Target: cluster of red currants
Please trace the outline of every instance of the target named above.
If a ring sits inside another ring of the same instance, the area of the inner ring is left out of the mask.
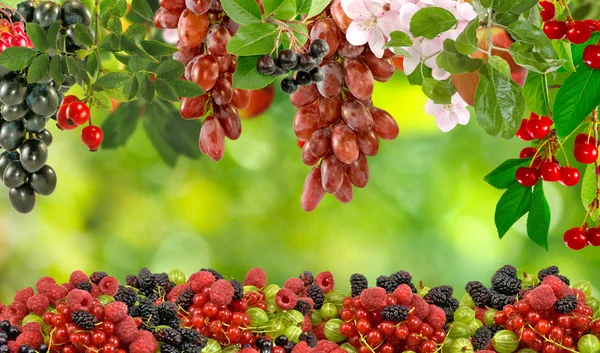
[[[0,22],[0,53],[6,49],[12,47],[28,47],[32,49],[33,45],[29,37],[25,32],[25,26],[24,22],[19,21],[17,22],[13,22],[7,19],[2,19]]]
[[[186,65],[184,78],[201,86],[206,93],[198,97],[181,99],[180,114],[185,119],[196,119],[207,116],[201,129],[199,139],[199,150],[217,162],[223,158],[225,146],[225,137],[233,141],[240,137],[242,128],[238,110],[247,108],[250,102],[250,92],[232,87],[232,75],[237,65],[237,58],[227,52],[226,46],[230,38],[236,33],[239,26],[226,16],[219,0],[160,0],[160,8],[155,15],[154,24],[158,29],[178,29],[179,40],[177,44],[178,52],[172,57]]]
[[[369,177],[369,168],[366,156],[375,156],[379,149],[379,139],[392,140],[398,136],[399,128],[393,117],[384,110],[374,107],[372,97],[375,80],[386,83],[392,76],[395,69],[392,59],[394,55],[391,51],[387,50],[382,58],[378,58],[365,46],[354,46],[347,42],[345,33],[351,21],[343,12],[339,1],[333,1],[329,8],[324,11],[325,16],[314,22],[310,28],[310,41],[322,40],[326,42],[329,48],[328,54],[324,56],[321,66],[325,77],[321,82],[299,87],[296,93],[292,94],[290,100],[299,109],[294,118],[294,131],[302,147],[302,159],[305,165],[314,167],[305,181],[301,204],[305,211],[313,211],[327,193],[333,194],[340,202],[347,203],[353,199],[353,186],[360,188],[366,187]]]
[[[65,97],[56,114],[57,126],[60,130],[72,130],[84,124],[89,123],[82,131],[81,136],[82,141],[92,152],[97,151],[103,139],[103,132],[100,127],[92,125],[91,121],[90,110],[86,103],[79,100],[79,98],[73,95],[70,95]]]
[[[589,245],[597,247],[600,246],[600,229],[592,227],[575,227],[565,231],[563,239],[565,243],[570,249],[575,250],[581,250],[585,248]]]

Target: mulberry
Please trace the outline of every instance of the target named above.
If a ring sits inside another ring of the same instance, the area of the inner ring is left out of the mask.
[[[138,283],[140,288],[149,289],[154,289],[156,285],[156,283],[155,278],[153,274],[150,270],[146,268],[142,268],[139,272],[137,278]]]
[[[160,342],[171,345],[177,347],[179,347],[182,343],[182,336],[177,330],[169,328],[163,328],[156,333],[156,339]]]
[[[208,342],[207,337],[204,336],[198,332],[192,329],[186,328],[179,328],[178,330],[182,337],[183,341],[197,346],[200,347],[201,350],[205,348]]]
[[[516,295],[520,292],[521,288],[521,281],[514,275],[508,275],[504,273],[497,273],[491,280],[492,285],[492,289],[497,292],[510,296]]]
[[[191,289],[185,289],[178,297],[176,302],[178,306],[180,306],[184,308],[188,308],[192,305],[195,294]]]
[[[98,323],[98,319],[93,315],[85,311],[80,310],[78,311],[73,311],[71,314],[71,318],[74,324],[80,328],[86,330],[90,330],[94,329],[96,323]]]
[[[119,286],[119,289],[116,295],[114,296],[115,300],[123,302],[129,307],[135,305],[136,302],[138,297],[136,292],[134,289],[123,286]]]
[[[131,287],[138,288],[139,288],[139,285],[137,276],[133,275],[127,275],[126,278],[126,284]]]
[[[562,314],[568,314],[572,312],[577,308],[578,304],[578,300],[576,296],[574,295],[566,295],[559,299],[558,299],[554,305],[554,309],[557,313]]]
[[[163,323],[168,323],[173,320],[177,318],[178,310],[178,306],[174,303],[170,301],[166,301],[160,304],[159,304],[157,308],[159,317],[162,324]]]
[[[379,276],[376,280],[376,286],[379,287],[386,289],[386,293],[390,294],[394,292],[394,291],[397,287],[394,282],[390,277],[381,275],[383,276]]]
[[[167,273],[160,273],[154,275],[155,282],[158,287],[162,288],[163,292],[160,294],[165,294],[165,295],[174,287],[174,283],[170,281],[170,280]]]
[[[492,337],[493,338],[496,334],[497,333],[505,329],[503,327],[496,324],[493,325],[489,326],[487,326],[491,333]]]
[[[305,286],[309,286],[313,284],[314,282],[314,276],[312,272],[310,271],[304,271],[299,275],[299,279],[300,279],[304,282]]]
[[[243,285],[238,281],[234,279],[233,279],[229,281],[233,288],[234,288],[234,292],[233,299],[235,301],[241,300],[242,299],[244,294]]]
[[[554,275],[554,276],[558,275],[560,271],[558,267],[556,266],[550,266],[550,267],[543,269],[538,272],[538,279],[542,282],[544,278],[550,275]]]
[[[473,347],[475,351],[485,350],[490,343],[492,339],[492,333],[487,326],[482,326],[475,331],[472,337],[472,341]]]
[[[93,272],[90,276],[90,281],[94,284],[98,285],[103,278],[108,276],[109,275],[105,272]]]
[[[570,279],[565,276],[559,274],[555,276],[557,277],[563,281],[567,286],[570,286]]]
[[[492,281],[493,281],[493,277],[499,275],[505,275],[515,277],[517,276],[517,271],[515,267],[511,265],[506,265],[496,271],[492,277]]]
[[[215,281],[216,280],[224,279],[223,275],[217,271],[211,268],[203,268],[198,271],[205,271],[210,273],[215,277]]]
[[[410,285],[412,281],[412,275],[409,273],[405,271],[399,271],[389,276],[389,277],[397,288],[399,285],[405,284]]]
[[[434,287],[423,297],[427,303],[436,305],[440,307],[446,306],[450,306],[450,301],[452,297],[453,291],[453,287],[446,285]]]
[[[405,321],[408,317],[409,312],[409,308],[405,306],[401,305],[388,305],[381,310],[381,315],[382,319],[391,321],[395,323]]]
[[[350,280],[352,296],[353,297],[359,296],[362,292],[363,290],[368,288],[368,281],[367,279],[364,275],[357,273],[351,275]]]
[[[481,282],[477,281],[467,282],[467,284],[465,287],[466,292],[469,294],[477,306],[484,307],[488,305],[490,300],[490,292]]]
[[[160,319],[159,317],[158,310],[153,301],[147,298],[140,298],[139,303],[139,309],[140,317],[146,327],[153,327],[158,325]]]
[[[499,293],[495,291],[491,290],[490,293],[490,307],[500,310],[502,310],[506,305],[513,304],[517,301],[515,296],[510,296]]]
[[[318,340],[316,336],[311,332],[305,332],[299,335],[299,341],[303,341],[307,343],[309,347],[313,348],[318,344]]]
[[[320,309],[323,305],[325,298],[324,294],[321,288],[315,285],[311,285],[307,288],[307,292],[306,295],[313,300],[314,304],[314,309]]]
[[[92,288],[92,283],[88,282],[80,282],[76,287],[76,289],[84,290],[88,292],[91,292]]]
[[[178,348],[168,344],[163,344],[162,346],[161,344],[160,352],[163,353],[180,353],[180,351]]]
[[[190,343],[186,343],[188,342],[184,343],[181,345],[182,353],[200,353],[202,352],[202,348],[197,345]]]
[[[303,300],[299,299],[301,300],[298,300],[295,307],[294,306],[294,310],[298,311],[304,316],[309,315],[312,309],[312,306],[307,301]]]

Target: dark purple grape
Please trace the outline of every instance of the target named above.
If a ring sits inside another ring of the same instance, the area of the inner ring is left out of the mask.
[[[62,5],[60,9],[60,20],[64,26],[69,26],[75,24],[82,24],[88,27],[91,25],[92,19],[91,14],[89,10],[81,1],[77,0],[66,0]]]
[[[47,147],[44,142],[39,139],[30,139],[23,144],[20,149],[21,155],[20,160],[23,166],[28,172],[32,173],[37,171],[43,167],[46,163],[48,158],[48,151]]]
[[[10,122],[5,122],[0,129],[0,147],[6,150],[13,151],[20,147],[23,143],[26,135],[26,131],[23,122],[20,120]]]
[[[21,186],[27,181],[28,173],[23,167],[19,161],[14,161],[8,164],[3,174],[2,179],[6,187],[11,188],[16,188]]]
[[[16,152],[6,151],[1,154],[0,155],[0,180],[2,180],[4,172],[7,167],[11,162],[20,160],[19,159],[19,153]]]
[[[35,84],[29,87],[27,97],[26,99],[31,111],[40,116],[45,117],[49,117],[57,113],[58,105],[58,96],[56,91],[48,85],[42,84]]]
[[[27,94],[27,82],[25,78],[20,75],[16,73],[10,73],[5,76],[0,82],[0,101],[5,105],[17,105],[23,103]]]
[[[22,118],[28,113],[29,109],[28,105],[24,102],[16,105],[6,105],[2,106],[1,111],[2,118],[7,121],[14,121]]]
[[[54,191],[57,185],[57,177],[56,173],[52,167],[46,165],[36,172],[32,173],[29,178],[30,179],[30,183],[34,190],[40,195],[45,196],[51,195]]]
[[[21,213],[29,213],[34,209],[35,205],[36,198],[34,189],[27,183],[19,187],[10,189],[9,194],[9,199],[12,205],[15,210]]]

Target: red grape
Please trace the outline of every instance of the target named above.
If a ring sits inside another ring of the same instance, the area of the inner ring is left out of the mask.
[[[374,87],[374,79],[372,74],[368,67],[361,61],[356,59],[346,59],[344,62],[344,79],[347,86],[353,96],[361,100],[370,98],[372,95]]]
[[[317,105],[312,105],[299,109],[295,115],[294,122],[294,131],[297,138],[304,141],[308,141],[313,133],[315,131],[321,127],[321,123],[320,119]]]
[[[202,43],[206,36],[210,22],[209,17],[205,14],[197,15],[186,8],[181,15],[177,29],[180,41],[185,45],[189,47],[197,47]],[[169,28],[166,25],[165,28]]]
[[[319,96],[318,90],[315,84],[312,84],[307,86],[300,86],[296,92],[290,96],[290,101],[295,107],[300,108],[304,107],[311,104],[315,102]]]
[[[398,125],[396,121],[389,113],[382,109],[376,108],[370,108],[370,112],[372,116],[374,124],[373,125],[373,130],[380,139],[387,140],[394,140],[399,134],[399,129]]]
[[[343,181],[339,189],[335,194],[334,192],[334,197],[338,200],[343,203],[348,203],[352,201],[353,197],[353,192],[352,183],[349,176],[348,175],[344,175]]]
[[[359,101],[351,98],[345,100],[342,105],[341,115],[344,120],[348,126],[353,130],[359,132],[366,132],[370,130],[373,125],[373,119],[367,107],[366,107]]]
[[[345,173],[345,167],[343,163],[337,159],[335,155],[331,153],[324,159],[321,167],[322,173],[322,185],[324,190],[329,193],[332,194],[336,193],[340,188],[343,182],[344,177]]]
[[[210,55],[206,54],[200,56],[194,64],[192,68],[191,75],[192,81],[196,83],[204,89],[204,91],[208,91],[214,86],[219,75],[218,69],[218,65],[214,58]]]
[[[336,97],[340,94],[343,81],[343,71],[341,65],[334,61],[331,61],[323,66],[322,68],[325,74],[325,80],[317,83],[317,87],[320,94],[325,97],[328,98]]]
[[[379,140],[376,134],[371,130],[365,132],[356,132],[358,145],[361,152],[368,156],[374,156],[378,153],[379,149]]]
[[[330,98],[326,98],[322,97],[319,102],[319,111],[321,119],[324,124],[331,125],[339,121],[341,116],[341,106],[342,108],[341,100],[337,97]]]
[[[201,128],[200,134],[199,141],[209,157],[215,161],[218,161],[222,159],[224,155],[224,137],[225,137],[223,129],[219,122],[212,116],[208,116],[204,122]]]
[[[315,22],[310,32],[310,36],[311,40],[320,39],[324,40],[329,46],[329,51],[325,58],[331,57],[336,51],[338,47],[340,40],[340,33],[338,28],[334,20],[330,18],[324,18]]]
[[[227,44],[231,37],[230,32],[222,25],[218,24],[214,24],[209,27],[206,37],[206,47],[209,52],[210,53],[216,56],[224,56],[228,54],[228,52],[226,48]]]
[[[301,203],[303,210],[309,212],[314,210],[319,204],[322,200],[325,194],[325,191],[322,186],[321,168],[317,166],[312,169],[308,175],[305,181],[301,199]]]
[[[356,135],[346,124],[337,124],[332,131],[332,148],[337,158],[345,164],[352,164],[358,159],[360,151],[359,150]]]
[[[369,168],[367,159],[364,154],[361,153],[357,161],[354,163],[346,167],[346,172],[350,178],[352,184],[359,188],[363,188],[367,185],[369,178]]]
[[[202,117],[206,113],[207,109],[207,100],[208,96],[205,94],[197,97],[191,98],[182,98],[180,108],[180,114],[183,118],[187,120],[196,119]]]
[[[228,104],[223,106],[215,106],[215,115],[218,121],[222,127],[225,135],[228,139],[233,140],[237,140],[241,136],[242,128],[241,121],[237,110],[232,104]]]
[[[331,149],[331,138],[332,134],[331,129],[327,127],[327,128],[320,129],[314,132],[311,137],[309,141],[310,149],[313,155],[320,158],[325,156]]]

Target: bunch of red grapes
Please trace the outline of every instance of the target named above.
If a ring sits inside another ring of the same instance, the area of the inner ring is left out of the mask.
[[[543,30],[550,40],[560,40],[565,38],[570,42],[574,44],[581,44],[587,42],[591,37],[593,32],[600,31],[600,21],[588,20],[580,21],[576,21],[569,17],[566,21],[560,21],[555,19],[556,15],[556,7],[553,1],[545,0],[538,2],[542,9],[541,16],[544,22]],[[600,69],[600,42],[597,44],[592,44],[586,47],[583,53],[583,60],[591,69]]]
[[[177,46],[179,50],[173,57],[186,65],[185,79],[197,83],[206,93],[198,97],[181,99],[180,115],[185,119],[197,119],[207,115],[200,132],[199,143],[200,151],[216,161],[221,160],[224,154],[225,137],[234,141],[240,137],[242,128],[238,110],[248,107],[250,100],[249,92],[241,89],[233,89],[232,84],[232,75],[237,65],[236,57],[227,52],[226,46],[231,36],[236,33],[238,26],[224,12],[219,0],[160,0],[160,8],[154,16],[154,25],[160,29],[178,29],[179,39]]]
[[[375,81],[386,82],[392,77],[395,68],[391,58],[395,55],[391,51],[387,50],[382,58],[378,58],[365,46],[353,46],[345,39],[345,33],[351,21],[343,12],[339,1],[334,1],[319,19],[310,25],[310,41],[323,40],[328,44],[329,53],[325,56],[321,67],[326,77],[323,81],[306,86],[301,86],[291,97],[291,103],[299,109],[294,118],[294,131],[302,146],[302,161],[308,166],[314,166],[305,181],[301,203],[304,211],[312,211],[318,206],[326,193],[330,193],[341,202],[348,203],[353,199],[353,187],[363,188],[368,184],[369,172],[367,156],[375,156],[379,149],[379,139],[392,140],[398,136],[399,128],[393,117],[385,111],[374,106],[372,99]]]

